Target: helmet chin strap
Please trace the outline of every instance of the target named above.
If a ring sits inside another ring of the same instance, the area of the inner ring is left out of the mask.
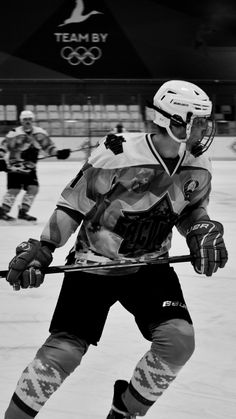
[[[167,125],[166,130],[168,134],[172,139],[180,144],[182,143],[186,143],[187,139],[185,136],[185,139],[180,139],[175,136],[171,130],[170,126],[168,126]]]

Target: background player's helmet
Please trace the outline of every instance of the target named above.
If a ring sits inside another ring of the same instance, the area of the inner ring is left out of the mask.
[[[164,83],[156,93],[153,99],[153,105],[149,106],[154,110],[154,117],[153,122],[158,125],[165,128],[170,136],[177,142],[186,142],[190,136],[193,122],[195,118],[206,118],[208,121],[207,131],[203,138],[199,139],[199,141],[191,152],[196,156],[201,154],[208,149],[214,137],[215,131],[215,125],[211,118],[212,108],[212,102],[204,91],[194,84],[186,81],[176,80],[172,80]],[[186,137],[182,139],[177,138],[173,133],[171,129],[171,124],[179,126],[184,126],[186,129]]]
[[[122,123],[118,123],[116,126],[116,129],[117,133],[122,133],[124,130]]]
[[[33,112],[29,110],[25,110],[20,113],[20,118],[19,116],[21,123],[24,119],[28,118],[31,118],[34,122],[35,118],[35,116]]]

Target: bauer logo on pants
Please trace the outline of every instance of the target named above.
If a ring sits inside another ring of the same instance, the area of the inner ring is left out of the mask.
[[[187,309],[186,304],[182,303],[178,301],[164,301],[162,305],[164,307],[180,307],[186,309]]]

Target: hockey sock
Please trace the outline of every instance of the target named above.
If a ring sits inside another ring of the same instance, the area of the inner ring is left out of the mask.
[[[23,197],[21,205],[21,209],[25,211],[26,212],[28,212],[33,203],[34,200],[36,195],[32,194],[30,194],[27,192],[26,192]]]
[[[80,363],[82,356],[86,352],[88,345],[83,341],[66,334],[59,334],[51,335],[37,353],[35,358],[26,368],[23,372],[18,383],[14,394],[5,415],[5,419],[27,419],[35,417],[50,397],[60,386],[69,375]]]
[[[5,212],[10,212],[10,211],[13,206],[15,202],[16,197],[18,193],[18,190],[17,193],[12,193],[14,192],[7,191],[3,198],[2,207],[3,208]]]
[[[27,413],[23,411],[15,404],[13,400],[11,400],[10,404],[5,414],[4,419],[32,419],[32,416],[27,414]]]
[[[148,410],[170,385],[176,377],[180,370],[193,353],[194,347],[194,334],[192,325],[183,320],[177,319],[173,319],[162,324],[153,330],[153,342],[151,348],[138,363],[135,369],[128,388],[123,396],[123,400],[129,412],[135,412],[137,415],[144,416]]]
[[[171,382],[175,379],[177,374],[164,362],[156,355],[149,350],[139,362],[136,367],[127,391],[123,394],[123,400],[129,412],[133,412],[138,415],[144,416],[148,410],[163,393],[168,387]]]

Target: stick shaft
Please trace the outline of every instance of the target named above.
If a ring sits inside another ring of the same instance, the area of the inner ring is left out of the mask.
[[[177,263],[190,262],[192,259],[190,255],[180,255],[182,256],[163,257],[159,257],[158,259],[151,261],[145,261],[126,262],[122,263],[118,262],[111,262],[106,264],[104,263],[95,263],[91,265],[80,265],[76,264],[70,265],[66,265],[52,266],[47,268],[42,271],[46,274],[61,273],[70,272],[74,272],[82,270],[99,269],[117,268],[136,267],[140,267],[144,266],[164,264],[173,263]],[[0,277],[4,278],[8,275],[8,270],[2,270],[0,273]]]
[[[71,153],[78,152],[85,150],[91,149],[96,147],[96,145],[92,146],[93,145],[89,146],[83,147],[77,149],[71,150],[70,151]],[[56,155],[49,155],[47,156],[40,157],[39,156],[38,161],[50,158],[56,157]]]

